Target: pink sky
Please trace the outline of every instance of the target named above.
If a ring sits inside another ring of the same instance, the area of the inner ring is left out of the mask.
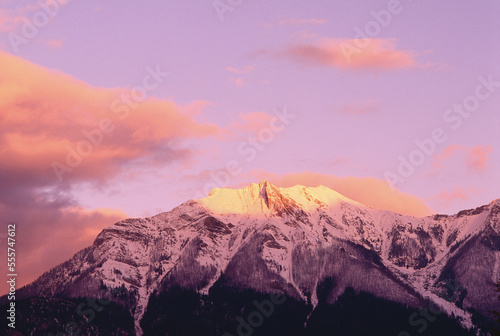
[[[245,1],[233,7],[223,0],[198,2],[158,1],[147,5],[133,1],[22,1],[0,0],[0,221],[18,223],[19,282],[23,285],[91,243],[101,229],[126,216],[150,216],[170,209],[187,200],[204,196],[213,187],[237,187],[267,179],[279,186],[322,184],[370,206],[412,215],[455,212],[488,203],[500,197],[500,130],[500,49],[497,39],[500,5],[495,1],[470,2],[372,1],[343,2],[325,1],[291,3],[287,2]],[[0,245],[7,244],[0,231]]]

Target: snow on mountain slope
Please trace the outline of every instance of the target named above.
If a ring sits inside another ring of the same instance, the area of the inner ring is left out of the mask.
[[[377,296],[413,306],[421,304],[424,297],[430,297],[470,325],[470,317],[462,308],[439,297],[450,280],[460,282],[471,294],[459,303],[465,307],[487,308],[491,301],[481,302],[481,296],[493,289],[493,280],[499,274],[500,246],[500,200],[473,210],[463,211],[453,216],[438,215],[422,218],[417,218],[369,208],[323,186],[309,188],[301,186],[278,188],[266,181],[239,189],[214,189],[207,198],[189,201],[170,211],[148,218],[127,219],[102,230],[92,246],[79,252],[70,260],[48,272],[19,292],[23,297],[66,295],[72,297],[88,296],[103,297],[109,289],[124,287],[128,301],[118,294],[113,299],[128,305],[135,318],[137,334],[141,335],[140,322],[151,294],[178,285],[207,293],[222,274],[228,285],[254,289],[264,293],[280,290],[295,298],[309,302],[315,306],[319,300],[317,290],[319,284],[329,278],[335,278],[336,285],[324,300],[331,303],[348,287],[369,292]],[[472,274],[467,269],[473,261],[483,267]],[[478,275],[484,286],[479,290],[473,287]],[[482,255],[489,259],[490,265],[476,261]]]
[[[322,186],[311,188],[307,188],[299,185],[289,188],[278,188],[266,181],[262,181],[258,184],[252,184],[241,189],[224,189],[216,188],[211,191],[208,197],[199,200],[200,204],[215,213],[222,214],[243,214],[257,216],[261,214],[268,215],[273,214],[281,208],[286,206],[295,207],[299,207],[305,211],[314,210],[319,207],[327,207],[344,202],[358,205],[364,207],[363,205],[347,198],[336,192],[326,187]]]

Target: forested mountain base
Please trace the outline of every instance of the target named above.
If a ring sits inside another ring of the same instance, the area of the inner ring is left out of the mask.
[[[458,322],[442,313],[436,316],[431,314],[430,321],[420,314],[420,310],[410,308],[398,303],[385,300],[364,292],[356,293],[352,288],[348,288],[333,305],[321,303],[311,312],[312,307],[304,302],[285,296],[280,297],[282,302],[271,306],[267,303],[273,302],[269,294],[258,293],[252,290],[240,290],[222,287],[215,288],[206,296],[199,295],[196,292],[175,287],[164,293],[152,297],[141,324],[146,336],[168,335],[173,336],[228,336],[232,335],[259,336],[392,336],[424,335],[429,336],[474,336],[475,332],[463,329]],[[425,328],[425,333],[418,333]],[[412,314],[414,318],[410,321]]]

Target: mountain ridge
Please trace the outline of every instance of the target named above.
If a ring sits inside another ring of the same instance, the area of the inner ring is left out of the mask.
[[[278,188],[265,180],[240,189],[214,189],[206,198],[188,201],[169,211],[151,217],[126,219],[103,230],[96,238],[93,245],[79,252],[71,259],[48,272],[18,291],[20,297],[40,297],[63,296],[71,297],[104,296],[103,288],[124,288],[129,296],[129,309],[135,320],[136,334],[142,334],[140,323],[151,296],[178,285],[205,294],[223,278],[227,285],[267,293],[278,291],[316,307],[319,301],[332,303],[349,287],[389,300],[417,307],[427,298],[440,305],[449,315],[453,314],[467,327],[474,325],[467,307],[474,308],[484,314],[492,307],[494,301],[485,298],[488,289],[493,290],[494,279],[500,277],[500,199],[472,210],[465,210],[453,215],[436,215],[424,217],[413,217],[367,207],[323,186]],[[440,295],[450,281],[457,281],[467,292],[459,304],[446,301]],[[318,286],[327,278],[336,278],[336,286],[323,297],[318,296]],[[484,286],[480,289],[474,288],[478,280]]]

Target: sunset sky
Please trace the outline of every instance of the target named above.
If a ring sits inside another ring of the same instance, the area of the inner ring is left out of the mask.
[[[449,214],[486,204],[500,197],[500,43],[500,3],[496,1],[301,1],[248,1],[242,0],[164,1],[96,0],[76,1],[50,0],[42,1],[0,0],[0,220],[17,224],[19,280],[23,285],[91,243],[100,230],[123,218],[150,216],[170,209],[189,199],[203,197],[214,187],[239,187],[266,179],[279,186],[324,185],[370,206],[412,215]],[[5,246],[5,225],[0,240]]]

